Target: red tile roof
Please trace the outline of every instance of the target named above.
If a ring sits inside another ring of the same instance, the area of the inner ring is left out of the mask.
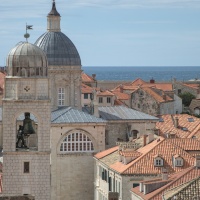
[[[129,100],[130,99],[130,95],[125,93],[118,92],[114,91],[115,92],[111,92],[118,98],[116,99],[123,100]]]
[[[160,132],[161,136],[166,137],[166,133],[170,134],[174,134],[177,136],[175,137],[184,138],[190,138],[196,134],[197,136],[200,129],[200,119],[186,114],[180,114],[172,115],[166,114],[168,115],[163,115],[159,117],[163,119],[163,122],[157,122],[156,124],[156,128],[160,130]],[[178,119],[178,121],[179,125],[177,129],[175,126],[175,120],[176,116]],[[194,122],[189,122],[188,119],[190,118],[194,120]],[[182,129],[183,127],[188,128],[184,130]],[[200,132],[199,133],[200,135]]]
[[[81,93],[92,93],[94,89],[94,88],[88,86],[82,83],[81,86]]]
[[[81,76],[82,78],[82,82],[87,83],[91,83],[95,82],[94,78],[90,76],[83,72],[82,72]]]
[[[97,93],[97,96],[115,96],[113,93],[107,90],[99,93]]]
[[[169,179],[170,182],[167,184],[152,192],[145,195],[139,191],[139,187],[134,188],[133,187],[132,192],[141,197],[145,200],[162,200],[162,196],[164,193],[164,192],[169,190],[180,185],[189,181],[196,178],[196,177],[200,176],[200,169],[199,169],[195,167],[190,167],[177,173],[171,175]]]
[[[158,155],[162,157],[164,161],[164,167],[169,170],[167,172],[172,173],[177,172],[194,165],[195,159],[194,157],[182,149],[184,147],[184,143],[182,144],[182,148],[172,142],[168,139],[160,138],[156,140],[147,145],[136,150],[133,150],[141,154],[138,158],[126,165],[121,162],[115,162],[109,165],[110,168],[122,174],[153,174],[157,175],[162,173],[162,167],[158,167],[154,166],[154,159],[156,155]],[[176,155],[176,154],[180,155],[183,159],[185,164],[181,167],[175,167],[173,163],[172,162],[172,156]],[[117,151],[117,146],[115,150],[114,147],[111,151],[112,153],[115,152],[119,157],[119,153]],[[103,157],[107,156],[107,151],[109,150],[106,150],[105,154],[101,153],[105,156]],[[185,145],[187,145],[186,142]]]
[[[116,151],[118,151],[118,146],[111,148],[98,153],[94,155],[95,158],[100,159],[106,156],[107,156],[112,153]]]

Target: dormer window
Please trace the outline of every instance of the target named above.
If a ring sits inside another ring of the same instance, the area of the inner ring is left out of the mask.
[[[163,159],[161,157],[157,156],[154,158],[154,166],[158,167],[163,166]]]
[[[183,166],[183,162],[184,164],[183,159],[183,158],[178,155],[175,155],[174,158],[174,165],[175,167],[179,167]]]

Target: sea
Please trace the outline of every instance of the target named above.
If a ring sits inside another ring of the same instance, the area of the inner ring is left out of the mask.
[[[148,81],[153,78],[156,81],[164,82],[167,81],[171,81],[175,78],[176,80],[183,81],[196,80],[200,80],[200,66],[191,66],[185,67],[187,66],[181,67],[182,66],[158,67],[159,66],[153,67],[147,67],[149,66],[141,67],[135,66],[131,67],[115,66],[99,67],[91,66],[89,67],[85,66],[82,68],[85,73],[89,75],[96,74],[96,79],[99,80],[117,80],[132,81],[138,78],[140,78],[144,80],[144,81]]]

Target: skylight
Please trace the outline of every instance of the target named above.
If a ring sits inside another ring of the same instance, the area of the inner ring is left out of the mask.
[[[184,131],[188,131],[188,128],[184,127],[182,127],[183,132]]]
[[[194,122],[194,118],[188,118],[188,122]]]
[[[164,122],[164,119],[163,118],[159,118],[159,122]]]

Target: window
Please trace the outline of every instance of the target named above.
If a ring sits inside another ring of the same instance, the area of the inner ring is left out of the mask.
[[[109,177],[109,191],[112,191],[112,179],[113,178]]]
[[[181,94],[181,89],[178,89],[178,95]]]
[[[84,95],[84,99],[88,99],[88,95],[89,96],[86,92]]]
[[[58,91],[58,106],[64,106],[64,99],[65,97],[64,88],[59,88]]]
[[[29,164],[31,163],[28,162],[24,162],[24,173],[30,173],[30,168]]]
[[[107,97],[107,103],[111,103],[111,98],[109,97]]]
[[[139,185],[139,183],[133,183],[133,188],[140,186]]]
[[[174,157],[174,163],[175,167],[178,167],[183,166],[183,157],[182,159],[179,155],[178,157]]]
[[[101,97],[99,97],[99,103],[103,103],[103,98]]]
[[[159,157],[156,157],[154,161],[154,166],[163,166],[163,159]]]
[[[92,142],[88,136],[81,132],[77,131],[77,132],[72,133],[66,136],[62,143],[61,142],[60,151],[63,152],[92,152],[94,151],[94,147]]]

